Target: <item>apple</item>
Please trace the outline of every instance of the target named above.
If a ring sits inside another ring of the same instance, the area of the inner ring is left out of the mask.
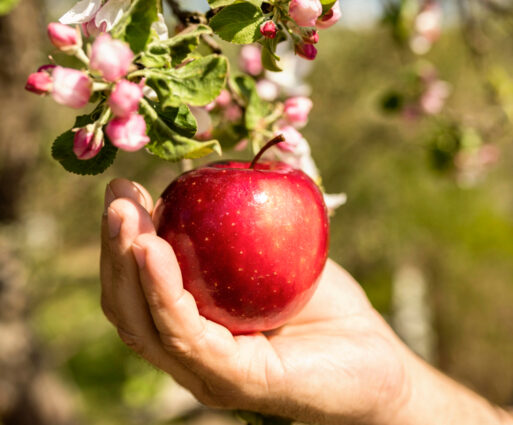
[[[157,204],[154,217],[158,235],[168,241],[173,248],[181,270],[184,286],[195,298],[200,314],[209,319],[225,326],[234,334],[244,334],[274,329],[282,325],[301,310],[313,294],[327,259],[329,235],[327,210],[320,189],[305,173],[280,162],[257,162],[262,152],[251,163],[232,161],[215,163],[182,174],[167,187]]]

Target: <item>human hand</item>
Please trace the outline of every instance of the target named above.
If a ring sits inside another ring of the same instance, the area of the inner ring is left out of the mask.
[[[122,340],[143,358],[174,377],[177,382],[190,390],[197,399],[208,406],[256,411],[267,414],[289,417],[297,420],[327,424],[343,423],[386,424],[407,395],[402,346],[380,316],[374,311],[360,287],[347,273],[333,262],[328,262],[314,297],[300,314],[280,329],[263,334],[234,336],[225,328],[200,316],[192,295],[183,289],[180,270],[172,249],[167,242],[157,236],[151,218],[153,203],[151,197],[142,186],[118,178],[108,185],[106,195],[106,213],[102,220],[102,248],[101,259],[102,305],[105,314],[117,329]]]

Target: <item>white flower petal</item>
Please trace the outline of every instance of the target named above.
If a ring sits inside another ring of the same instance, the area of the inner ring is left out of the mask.
[[[151,27],[157,34],[160,40],[167,40],[169,37],[168,28],[165,22],[164,16],[160,13],[158,15],[158,21],[154,22]]]
[[[99,9],[101,5],[101,0],[81,0],[71,9],[62,16],[59,20],[60,23],[68,25],[80,24],[85,23],[91,20]]]
[[[328,210],[332,212],[339,207],[343,205],[347,202],[347,196],[344,192],[339,194],[324,194],[324,200]]]
[[[125,11],[129,8],[130,4],[130,0],[110,0],[97,12],[95,19],[95,23],[98,28],[103,28],[101,24],[104,24],[105,30],[107,32],[111,31],[112,29],[122,17]]]

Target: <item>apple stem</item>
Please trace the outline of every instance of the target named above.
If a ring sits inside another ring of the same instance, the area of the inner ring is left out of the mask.
[[[268,149],[277,144],[285,141],[285,137],[281,134],[280,134],[265,144],[260,150],[254,158],[251,163],[249,167],[249,169],[253,169],[262,156]]]

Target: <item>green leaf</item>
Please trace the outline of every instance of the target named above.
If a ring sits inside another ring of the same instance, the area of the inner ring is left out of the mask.
[[[190,27],[170,39],[164,41],[163,43],[170,48],[173,66],[177,66],[189,57],[189,54],[196,50],[200,42],[199,37],[202,35],[212,34],[212,29],[204,25],[199,25],[196,27]]]
[[[321,0],[321,2],[323,10],[323,14],[330,10],[336,2],[336,0]]]
[[[99,174],[106,170],[114,161],[118,149],[115,147],[105,138],[105,145],[101,150],[97,156],[88,160],[79,160],[73,152],[73,142],[75,133],[70,130],[57,137],[52,146],[52,157],[58,161],[67,171],[81,175],[94,175]],[[93,120],[90,115],[86,115],[77,117],[74,128],[81,127],[93,122]]]
[[[262,37],[259,29],[261,25],[265,20],[261,9],[249,2],[233,4],[224,8],[210,20],[210,25],[216,34],[226,41],[238,44],[247,44],[255,42]]]
[[[120,21],[111,32],[112,36],[128,42],[133,52],[138,53],[144,50],[151,38],[151,25],[158,20],[158,11],[157,0],[134,0],[129,8]]]
[[[221,155],[221,148],[217,140],[212,140],[201,142],[188,137],[183,136],[169,126],[165,118],[163,119],[149,102],[143,101],[141,104],[141,110],[145,118],[148,125],[148,134],[152,141],[146,146],[148,151],[163,159],[170,161],[178,161],[185,158],[192,159],[199,158],[215,152]]]
[[[237,0],[208,0],[208,2],[211,8],[213,9],[230,5],[236,3]]]
[[[264,67],[266,69],[273,72],[281,72],[282,70],[278,64],[278,61],[281,59],[275,53],[277,44],[284,39],[280,36],[284,35],[281,32],[280,35],[274,39],[264,39],[261,43],[263,47],[262,50],[262,64]]]
[[[228,70],[228,65],[225,57],[216,55],[209,55],[195,60],[179,68],[168,70],[149,70],[143,74],[148,78],[148,85],[154,89],[157,93],[160,101],[164,107],[170,106],[177,107],[183,103],[185,103],[195,106],[203,106],[214,100],[219,94],[225,85],[226,78]]]
[[[141,53],[141,57],[137,61],[137,63],[142,65],[147,68],[171,68],[171,57],[170,50],[167,46],[158,44],[159,45],[150,45],[148,49]]]
[[[0,0],[0,15],[5,15],[9,13],[16,7],[19,2],[19,0]]]
[[[244,99],[246,104],[245,117],[245,123],[248,130],[254,130],[259,124],[262,118],[266,117],[270,111],[270,105],[259,97],[256,88],[256,84],[254,79],[246,75],[239,75],[234,78],[235,85],[240,96]]]
[[[183,104],[178,107],[172,107],[160,108],[160,105],[156,104],[154,106],[160,118],[173,130],[185,137],[193,137],[197,130],[197,124],[194,116],[189,109],[187,105]]]

